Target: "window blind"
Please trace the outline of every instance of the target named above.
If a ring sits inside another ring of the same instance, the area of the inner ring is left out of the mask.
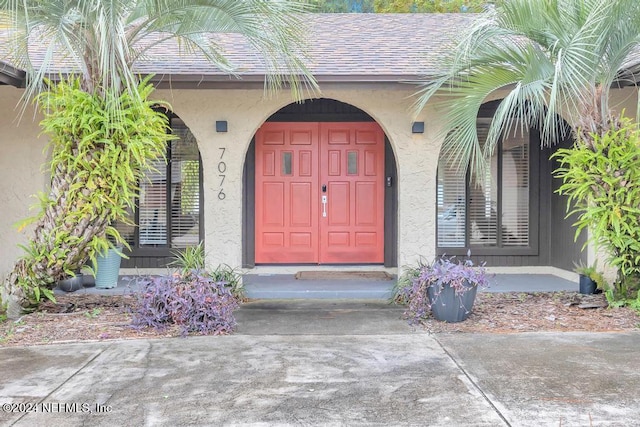
[[[497,215],[498,203],[498,190],[497,186],[498,166],[498,149],[496,148],[493,155],[488,161],[488,165],[483,176],[471,176],[469,190],[469,216],[470,232],[469,241],[471,245],[484,246],[493,246],[497,244],[498,217]],[[485,144],[489,128],[489,121],[485,120],[478,120],[478,137],[481,147]]]
[[[530,229],[529,203],[530,191],[530,136],[527,130],[521,133],[519,128],[517,133],[507,134],[500,143],[489,160],[486,171],[482,176],[464,175],[458,172],[452,161],[441,157],[438,164],[437,185],[437,245],[442,248],[453,247],[477,246],[502,247],[528,246]],[[481,146],[486,140],[491,119],[478,119],[478,135]]]
[[[523,132],[518,131],[516,135],[510,136],[503,141],[502,170],[502,223],[501,232],[503,246],[527,246],[529,242],[529,192],[530,188],[529,151],[529,134],[527,130]]]
[[[171,194],[170,203],[172,248],[183,248],[196,245],[200,242],[199,224],[200,206],[200,167],[198,146],[194,137],[183,122],[175,118],[172,122],[172,131],[180,139],[172,141],[171,158]]]
[[[139,226],[140,230],[139,239],[140,246],[159,246],[166,245],[167,241],[167,203],[166,199],[167,177],[167,167],[164,159],[157,159],[152,163],[152,167],[145,173],[146,176],[140,184],[139,213]]]

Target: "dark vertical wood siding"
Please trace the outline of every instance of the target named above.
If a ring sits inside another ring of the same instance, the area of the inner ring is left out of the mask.
[[[553,178],[551,182],[551,193],[549,210],[550,236],[549,243],[550,265],[569,270],[573,269],[575,264],[581,262],[587,263],[587,256],[586,251],[582,252],[581,249],[586,241],[587,235],[583,232],[575,242],[575,229],[572,225],[576,219],[575,215],[566,219],[567,198],[554,192],[561,186],[561,180]],[[549,167],[554,170],[559,166],[555,160],[548,160]],[[567,140],[558,146],[564,148],[569,148],[571,145],[571,140]]]
[[[566,211],[566,198],[554,193],[561,182],[551,176],[555,166],[549,158],[558,147],[541,149],[537,167],[532,169],[532,180],[537,179],[539,187],[537,196],[539,203],[535,213],[532,218],[537,224],[538,252],[533,255],[521,255],[485,254],[471,257],[476,262],[486,262],[488,266],[552,266],[569,270],[573,269],[573,263],[581,261],[586,262],[586,253],[581,253],[580,249],[585,241],[585,235],[581,236],[578,241],[574,243],[574,236],[575,230],[573,226],[574,219],[565,219]],[[532,149],[539,147],[539,141],[532,140]],[[570,141],[566,141],[558,146],[570,146]]]
[[[138,255],[134,256],[130,255],[128,259],[122,259],[121,268],[165,268],[174,259],[170,256],[163,255],[155,256],[142,256]]]

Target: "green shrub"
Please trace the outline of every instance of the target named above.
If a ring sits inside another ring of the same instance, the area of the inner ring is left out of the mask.
[[[635,300],[640,282],[640,133],[636,124],[624,118],[617,122],[609,122],[609,130],[589,134],[591,141],[582,141],[580,131],[573,149],[560,149],[551,157],[557,159],[560,165],[554,172],[555,177],[562,179],[563,183],[557,192],[568,197],[567,216],[577,213],[576,230],[576,238],[585,228],[590,231],[589,241],[607,254],[607,262],[618,270],[618,276],[616,281],[606,294],[610,300]]]
[[[183,276],[190,272],[195,270],[198,271],[205,270],[205,253],[203,244],[201,241],[198,245],[185,248],[185,249],[173,251],[174,259],[169,265],[178,268],[181,272]]]
[[[156,109],[158,102],[148,99],[154,89],[147,79],[141,82],[135,95],[128,92],[110,91],[95,94],[84,91],[78,78],[51,84],[49,89],[38,96],[38,104],[44,117],[40,124],[42,131],[50,138],[46,149],[50,151],[49,171],[51,178],[49,190],[38,194],[38,214],[17,224],[19,230],[35,222],[34,238],[22,247],[24,254],[16,264],[5,283],[7,294],[22,294],[20,304],[26,310],[33,310],[43,296],[52,300],[56,281],[72,275],[90,260],[95,263],[96,254],[103,252],[116,243],[127,244],[112,225],[119,220],[132,225],[128,212],[134,205],[138,190],[138,184],[155,160],[164,156],[167,143],[176,137],[168,133],[169,125],[166,115]]]
[[[207,268],[206,261],[206,256],[203,243],[202,242],[197,245],[192,247],[188,247],[182,250],[174,251],[174,260],[168,265],[178,268],[182,277],[185,277],[194,272],[211,278],[213,281],[223,283],[238,300],[242,301],[245,297],[242,281],[242,275],[237,269],[233,268],[226,264],[219,265],[213,270]]]
[[[233,268],[226,264],[221,264],[214,270],[208,273],[213,280],[215,281],[224,283],[225,285],[238,300],[241,301],[245,299],[245,294],[242,282],[242,274],[237,269]]]

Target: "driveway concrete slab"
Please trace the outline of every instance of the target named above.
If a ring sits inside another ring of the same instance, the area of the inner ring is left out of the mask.
[[[640,346],[640,333],[429,334],[411,329],[400,317],[402,309],[379,303],[347,301],[265,301],[246,304],[237,313],[240,327],[235,335],[223,336],[60,344],[45,346],[0,348],[0,426],[63,426],[286,425],[546,426],[637,426],[640,403],[640,372],[636,367]]]
[[[504,335],[494,334],[440,334],[437,339],[463,370],[508,421],[512,426],[625,426],[639,425],[640,409],[640,372],[637,367],[637,358],[640,353],[640,333],[529,333]]]
[[[0,403],[9,405],[8,407],[0,406],[0,419],[1,425],[9,425],[19,419],[25,412],[37,410],[36,402],[41,402],[57,389],[63,386],[67,380],[75,375],[99,356],[108,345],[102,343],[81,343],[56,346],[21,347],[0,349]]]
[[[343,336],[253,336],[193,337],[185,339],[141,340],[89,345],[92,351],[101,350],[88,364],[83,357],[65,358],[83,346],[56,345],[29,349],[7,348],[0,349],[1,360],[21,358],[24,364],[38,370],[39,361],[54,359],[61,369],[59,377],[45,377],[36,391],[25,388],[32,381],[16,376],[9,378],[0,392],[1,404],[18,402],[34,404],[37,409],[20,415],[3,413],[3,424],[20,426],[142,425],[157,426],[198,425],[466,425],[488,426],[504,425],[500,416],[433,339],[421,334],[401,335]]]

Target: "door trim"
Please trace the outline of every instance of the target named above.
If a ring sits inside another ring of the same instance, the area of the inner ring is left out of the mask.
[[[398,186],[396,157],[389,140],[385,134],[385,166],[384,219],[385,223],[384,238],[384,267],[390,268],[397,267],[398,251],[397,240],[398,232]],[[255,144],[255,136],[250,143],[246,153],[243,171],[242,246],[242,268],[252,268],[256,267],[255,260]],[[391,178],[391,187],[386,185],[386,178]],[[285,264],[268,264],[272,265],[287,265]],[[325,122],[325,120],[316,120],[320,122]]]

